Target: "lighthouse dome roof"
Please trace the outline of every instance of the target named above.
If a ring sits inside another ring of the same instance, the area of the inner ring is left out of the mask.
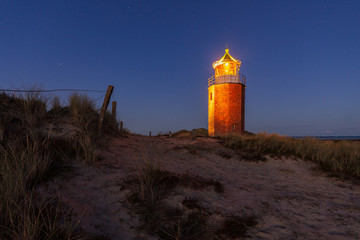
[[[213,68],[216,68],[217,66],[227,62],[235,62],[239,65],[241,65],[241,61],[234,58],[229,54],[229,50],[227,47],[225,50],[225,55],[219,60],[213,63]]]

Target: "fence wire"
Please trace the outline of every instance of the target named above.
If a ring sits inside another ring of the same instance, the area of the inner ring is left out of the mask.
[[[51,98],[56,97],[57,97],[61,100],[62,104],[61,105],[65,104],[68,102],[70,95],[66,94],[66,92],[70,92],[70,94],[75,93],[89,93],[89,95],[88,95],[93,101],[96,107],[96,108],[100,108],[102,104],[102,100],[103,100],[106,94],[106,90],[83,89],[49,89],[45,90],[39,89],[0,89],[0,93],[6,93],[19,94],[21,95],[17,97],[23,97],[27,96],[24,94],[30,94],[35,93],[44,94],[58,92],[60,93],[63,92],[65,93],[63,94],[52,96],[46,96],[46,98],[50,101],[46,101],[47,105],[47,109],[49,109],[51,104]],[[97,94],[102,93],[100,96]]]
[[[51,92],[100,92],[107,92],[104,90],[98,90],[80,89],[61,89],[43,90],[26,90],[8,89],[0,89],[0,92],[22,92],[26,93],[26,92],[30,93]]]

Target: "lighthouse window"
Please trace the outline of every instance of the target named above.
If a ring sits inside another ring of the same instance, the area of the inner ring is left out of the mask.
[[[210,92],[210,100],[212,100],[212,92]]]

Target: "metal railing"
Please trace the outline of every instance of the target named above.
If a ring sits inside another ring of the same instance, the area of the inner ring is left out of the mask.
[[[245,87],[246,85],[246,76],[242,74],[239,74],[235,75],[225,75],[219,76],[217,77],[213,76],[208,79],[208,85],[209,87],[215,84],[232,83],[239,83],[244,85]]]

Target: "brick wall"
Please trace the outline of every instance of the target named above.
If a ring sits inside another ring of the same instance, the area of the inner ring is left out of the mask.
[[[208,88],[208,111],[208,130],[210,136],[223,136],[231,134],[241,134],[244,130],[244,123],[245,89],[244,85],[236,83],[227,83],[225,84],[217,84],[212,86]]]
[[[214,136],[214,128],[215,124],[214,119],[215,121],[214,114],[214,101],[213,101],[215,93],[214,90],[215,85],[213,85],[208,88],[208,132],[209,136]]]

